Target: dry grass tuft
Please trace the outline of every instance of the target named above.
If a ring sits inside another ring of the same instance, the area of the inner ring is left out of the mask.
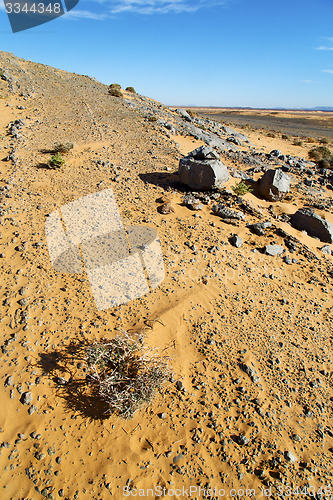
[[[103,339],[86,348],[86,355],[89,377],[99,386],[99,395],[107,404],[109,413],[114,413],[124,418],[132,418],[135,412],[143,406],[150,403],[157,391],[170,376],[168,365],[169,358],[158,356],[155,351],[146,347],[144,343],[144,335],[140,333],[131,334],[124,332],[112,339]]]

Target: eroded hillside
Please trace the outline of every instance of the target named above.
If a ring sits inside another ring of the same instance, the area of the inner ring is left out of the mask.
[[[124,487],[158,499],[158,490],[148,494],[146,490],[159,486],[168,490],[194,487],[218,489],[209,497],[247,497],[241,491],[255,488],[255,498],[263,498],[263,488],[276,498],[290,488],[303,488],[303,498],[321,498],[319,488],[332,484],[333,440],[332,411],[333,394],[332,347],[332,256],[320,250],[324,243],[292,227],[288,217],[300,207],[309,206],[333,223],[330,172],[321,172],[307,160],[307,149],[288,147],[278,139],[264,143],[218,123],[189,116],[144,97],[124,91],[124,98],[110,97],[107,87],[91,78],[65,72],[0,52],[1,222],[1,379],[2,409],[0,413],[1,440],[1,499],[75,498],[82,499],[126,498]],[[148,295],[113,309],[97,312],[86,276],[56,273],[50,262],[44,229],[46,216],[69,201],[112,187],[125,225],[143,224],[156,228],[161,241],[166,272],[165,282]],[[78,345],[114,335],[121,329],[146,329],[148,344],[171,358],[172,377],[150,406],[139,411],[128,421],[104,413],[85,391],[85,363]],[[180,183],[177,175],[179,158],[204,143],[218,152],[232,175],[222,191],[194,193]],[[284,167],[291,177],[291,191],[284,200],[272,203],[257,197],[254,191],[238,197],[231,188],[243,178],[256,181],[266,169]],[[62,168],[52,170],[46,166],[55,143],[69,141],[75,145]],[[243,213],[243,220],[223,220],[211,210],[216,202]],[[185,194],[192,194],[203,206],[197,211],[182,202]],[[283,247],[282,255],[268,256],[261,250],[270,243]],[[271,225],[259,235],[249,225],[267,221]],[[239,249],[228,241],[233,233],[241,237],[244,243]],[[272,149],[281,149],[282,159],[266,154]],[[201,498],[198,490],[192,489],[189,498]],[[57,376],[67,379],[66,385],[57,384]]]

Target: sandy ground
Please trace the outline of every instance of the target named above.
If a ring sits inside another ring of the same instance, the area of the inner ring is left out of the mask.
[[[191,499],[203,498],[197,487],[218,489],[205,495],[211,498],[263,498],[289,492],[288,488],[315,491],[332,483],[333,443],[332,409],[333,387],[332,356],[332,280],[326,272],[333,259],[320,251],[321,243],[275,218],[272,230],[262,237],[254,236],[244,224],[232,227],[213,215],[209,205],[197,214],[181,204],[181,193],[163,188],[176,172],[179,158],[201,144],[190,138],[162,136],[154,124],[148,124],[139,114],[126,110],[118,100],[103,95],[104,89],[83,78],[19,60],[14,63],[38,80],[43,90],[28,98],[8,93],[4,81],[0,89],[1,187],[9,186],[9,191],[2,190],[1,261],[1,323],[2,347],[0,368],[2,409],[0,413],[1,441],[1,499],[77,498],[86,499],[128,498],[125,485],[143,498],[184,498],[183,487]],[[44,230],[45,217],[58,206],[92,192],[113,187],[124,222],[155,227],[161,239],[166,271],[165,282],[149,295],[111,310],[97,312],[86,276],[58,274],[50,264]],[[174,377],[147,408],[140,409],[130,421],[104,414],[100,405],[89,397],[85,382],[83,353],[69,345],[113,336],[123,329],[146,329],[147,343],[169,357]],[[256,251],[268,243],[284,244],[279,228],[298,239],[298,249],[289,255],[296,260],[290,265]],[[59,140],[73,140],[75,149],[66,157],[66,164],[58,172],[41,167],[48,155],[42,152]],[[255,146],[305,156],[307,150],[278,139],[268,139],[253,132],[248,135]],[[14,141],[7,133],[9,122],[21,117],[27,124],[17,148],[18,165],[5,161]],[[299,196],[293,187],[291,200],[274,204],[274,214],[291,213],[299,206]],[[269,204],[250,193],[243,197],[270,220]],[[158,213],[160,196],[169,196],[176,212],[166,215]],[[81,391],[73,383],[60,387],[53,380],[58,375],[84,384]],[[229,237],[236,232],[246,241],[240,250],[230,246]],[[33,395],[30,405],[21,404],[19,397],[28,390]],[[254,380],[241,368],[244,364],[255,369],[259,378]],[[110,160],[113,168],[98,166],[96,160]],[[181,380],[184,390],[177,390],[176,382]],[[232,187],[237,181],[232,178],[226,187]],[[333,215],[321,212],[333,223]],[[249,439],[240,445],[239,435]],[[247,222],[257,222],[256,217],[247,217]],[[165,488],[163,496],[154,487]],[[184,245],[188,240],[196,249]],[[158,175],[164,183],[155,182]]]

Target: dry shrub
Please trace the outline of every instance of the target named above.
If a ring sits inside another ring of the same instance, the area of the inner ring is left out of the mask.
[[[109,94],[112,96],[117,97],[123,97],[123,94],[120,89],[116,88],[111,88],[110,86],[109,90]]]
[[[109,89],[114,89],[121,90],[121,85],[116,83],[112,83],[109,87]]]
[[[311,159],[318,163],[321,160],[328,160],[330,161],[332,157],[333,156],[331,150],[324,146],[317,146],[319,147],[312,148],[309,152],[308,154]]]
[[[158,356],[155,351],[146,347],[144,343],[144,335],[140,333],[131,334],[124,332],[112,339],[103,339],[87,348],[86,354],[89,377],[98,385],[100,398],[107,403],[109,414],[114,413],[124,418],[131,418],[138,409],[150,403],[157,391],[170,376],[168,365],[169,358]]]
[[[72,143],[68,142],[66,143],[57,143],[55,144],[53,149],[54,153],[58,153],[65,154],[70,152],[73,148],[74,147]]]

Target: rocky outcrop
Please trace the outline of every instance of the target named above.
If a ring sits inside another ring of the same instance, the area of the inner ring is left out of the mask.
[[[243,212],[233,210],[225,206],[226,205],[218,204],[220,205],[215,205],[212,207],[212,211],[218,216],[222,218],[225,221],[230,222],[241,221],[245,219],[245,216]]]
[[[220,189],[229,179],[229,174],[226,166],[221,161],[217,153],[210,147],[201,146],[180,160],[178,173],[180,182],[188,186],[192,189],[199,190]]]
[[[311,236],[319,238],[321,242],[329,243],[333,243],[333,225],[315,213],[313,209],[306,208],[302,208],[292,215],[290,222],[296,229],[300,230],[304,230]]]
[[[280,201],[286,196],[290,189],[290,179],[289,175],[285,173],[280,169],[268,169],[265,173],[259,182],[258,187],[259,194],[264,198],[269,201]]]

